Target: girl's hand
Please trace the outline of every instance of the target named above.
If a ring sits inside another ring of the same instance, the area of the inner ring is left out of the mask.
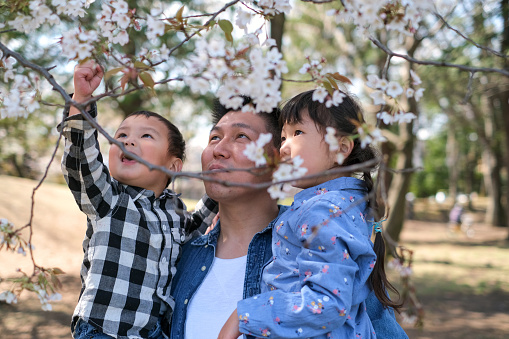
[[[104,73],[102,67],[93,60],[90,60],[82,64],[79,64],[75,67],[74,72],[74,87],[75,91],[73,96],[73,100],[77,102],[84,102],[92,98],[93,93],[97,88],[102,80]],[[70,115],[78,114],[79,110],[71,106]]]
[[[229,318],[223,326],[218,336],[218,339],[236,339],[243,334],[239,331],[239,319],[237,313],[237,309],[235,309]]]

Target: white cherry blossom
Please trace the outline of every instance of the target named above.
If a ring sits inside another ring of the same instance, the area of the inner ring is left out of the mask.
[[[371,93],[370,96],[373,100],[374,105],[382,105],[386,103],[385,99],[384,98],[384,94],[382,91],[378,90]]]
[[[397,82],[393,81],[390,81],[385,91],[386,91],[387,95],[391,96],[391,97],[395,98],[402,94],[403,93],[403,89],[401,85]]]
[[[328,94],[327,90],[323,87],[319,87],[315,89],[313,93],[312,98],[313,101],[317,101],[321,103],[323,103]]]
[[[267,162],[266,160],[264,146],[270,142],[272,138],[272,134],[268,133],[261,133],[259,137],[256,141],[249,143],[246,147],[243,153],[250,160],[255,162],[255,166],[257,167],[265,165]]]
[[[324,138],[325,142],[329,145],[329,149],[330,151],[334,151],[339,149],[339,145],[338,140],[336,136],[336,129],[332,127],[328,126],[327,128],[326,126],[326,134]]]

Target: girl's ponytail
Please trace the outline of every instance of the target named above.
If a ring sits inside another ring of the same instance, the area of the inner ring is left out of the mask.
[[[373,270],[369,278],[370,283],[378,299],[384,307],[391,307],[397,311],[404,305],[400,302],[395,302],[390,299],[387,293],[387,290],[394,292],[399,298],[400,294],[397,290],[388,280],[385,273],[385,255],[386,251],[385,242],[382,235],[382,223],[384,220],[374,221],[375,240],[374,243],[374,251],[377,257]],[[363,178],[368,189],[368,195],[373,194],[373,181],[370,172],[363,172]],[[377,205],[376,198],[374,197],[370,199],[370,203],[372,211],[377,211]]]

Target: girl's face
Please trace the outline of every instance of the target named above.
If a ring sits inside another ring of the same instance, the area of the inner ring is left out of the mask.
[[[336,152],[330,151],[329,146],[324,140],[324,136],[309,116],[307,109],[302,111],[302,122],[295,124],[285,124],[282,130],[281,137],[282,143],[280,151],[281,160],[286,161],[298,156],[302,157],[303,163],[301,166],[307,168],[306,176],[319,173],[328,170],[335,166],[336,160]],[[297,182],[294,186],[305,189],[338,177],[336,173],[335,175],[323,176],[317,178],[301,180]]]

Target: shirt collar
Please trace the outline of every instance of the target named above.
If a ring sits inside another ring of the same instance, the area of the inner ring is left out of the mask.
[[[155,198],[155,195],[153,191],[138,187],[124,184],[121,184],[127,194],[135,201],[143,197],[149,198],[151,200],[178,197],[181,195],[177,194],[169,189],[165,189],[162,193],[158,198]]]
[[[206,235],[201,236],[192,241],[191,244],[197,246],[209,245],[216,246],[217,242],[220,232],[220,220],[218,220],[213,230]],[[273,226],[278,219],[280,215],[286,211],[290,207],[285,205],[278,205],[279,209],[279,212],[277,217],[269,223],[267,227],[266,227],[261,231],[256,234],[262,234],[266,232],[271,230]]]

